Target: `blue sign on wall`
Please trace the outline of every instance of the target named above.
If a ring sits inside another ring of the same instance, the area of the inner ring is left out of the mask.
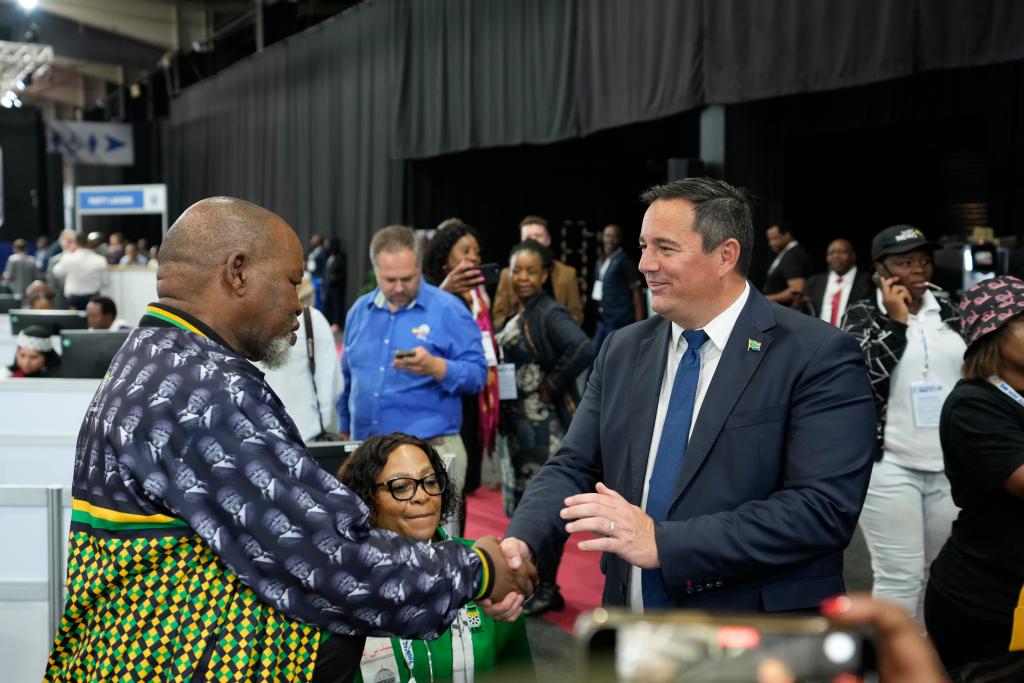
[[[121,210],[144,209],[144,194],[142,189],[137,190],[107,191],[84,191],[79,194],[79,209],[104,209],[116,211]]]

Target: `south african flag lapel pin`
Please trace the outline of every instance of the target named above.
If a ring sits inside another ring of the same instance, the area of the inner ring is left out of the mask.
[[[748,351],[760,352],[762,348],[762,342],[757,340],[752,339],[748,339]]]

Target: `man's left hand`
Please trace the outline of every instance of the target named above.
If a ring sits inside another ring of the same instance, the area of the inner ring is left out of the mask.
[[[423,346],[416,346],[412,356],[397,358],[393,359],[393,367],[410,372],[417,375],[430,376],[439,381],[444,378],[446,370],[446,361],[442,358],[431,354]]]
[[[568,533],[590,532],[604,537],[581,542],[578,547],[583,551],[612,552],[630,564],[647,569],[658,568],[660,564],[655,538],[653,519],[637,506],[631,504],[618,493],[598,482],[595,493],[580,494],[569,497],[560,513],[561,519],[574,520],[565,526]]]

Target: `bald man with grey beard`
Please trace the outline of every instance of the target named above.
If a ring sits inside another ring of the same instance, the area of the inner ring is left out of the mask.
[[[163,388],[159,401],[150,401],[148,391],[129,392],[132,382],[103,380],[94,403],[111,413],[109,421],[85,420],[78,442],[77,462],[90,452],[104,453],[103,467],[76,469],[67,581],[70,593],[47,669],[46,680],[81,680],[103,671],[105,680],[259,680],[348,681],[356,672],[366,635],[432,639],[444,631],[467,601],[529,594],[536,575],[511,571],[493,536],[469,549],[457,541],[424,544],[371,528],[365,503],[312,462],[290,417],[253,362],[280,363],[294,341],[300,305],[295,291],[305,269],[298,237],[279,216],[242,200],[221,197],[204,200],[187,209],[166,235],[157,276],[158,297],[112,362],[118,367],[155,367],[145,386]],[[408,602],[429,617],[410,625],[383,595],[383,585],[401,585]],[[358,597],[337,588],[341,574],[369,587]],[[277,457],[282,448],[296,450],[305,466],[290,466]],[[179,418],[201,404],[203,418],[184,425]],[[145,435],[160,433],[161,448],[148,448]],[[323,577],[314,593],[308,575]],[[369,561],[408,556],[409,562]],[[425,573],[439,580],[431,586],[421,580]]]

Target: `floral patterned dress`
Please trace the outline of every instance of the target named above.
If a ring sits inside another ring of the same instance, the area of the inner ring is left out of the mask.
[[[520,501],[529,482],[537,471],[558,449],[565,430],[555,407],[542,399],[539,392],[544,375],[539,356],[526,331],[526,322],[522,314],[516,314],[496,337],[506,363],[515,363],[518,399],[502,401],[500,428],[502,436],[497,450],[502,473],[503,498],[506,515],[511,516]]]

